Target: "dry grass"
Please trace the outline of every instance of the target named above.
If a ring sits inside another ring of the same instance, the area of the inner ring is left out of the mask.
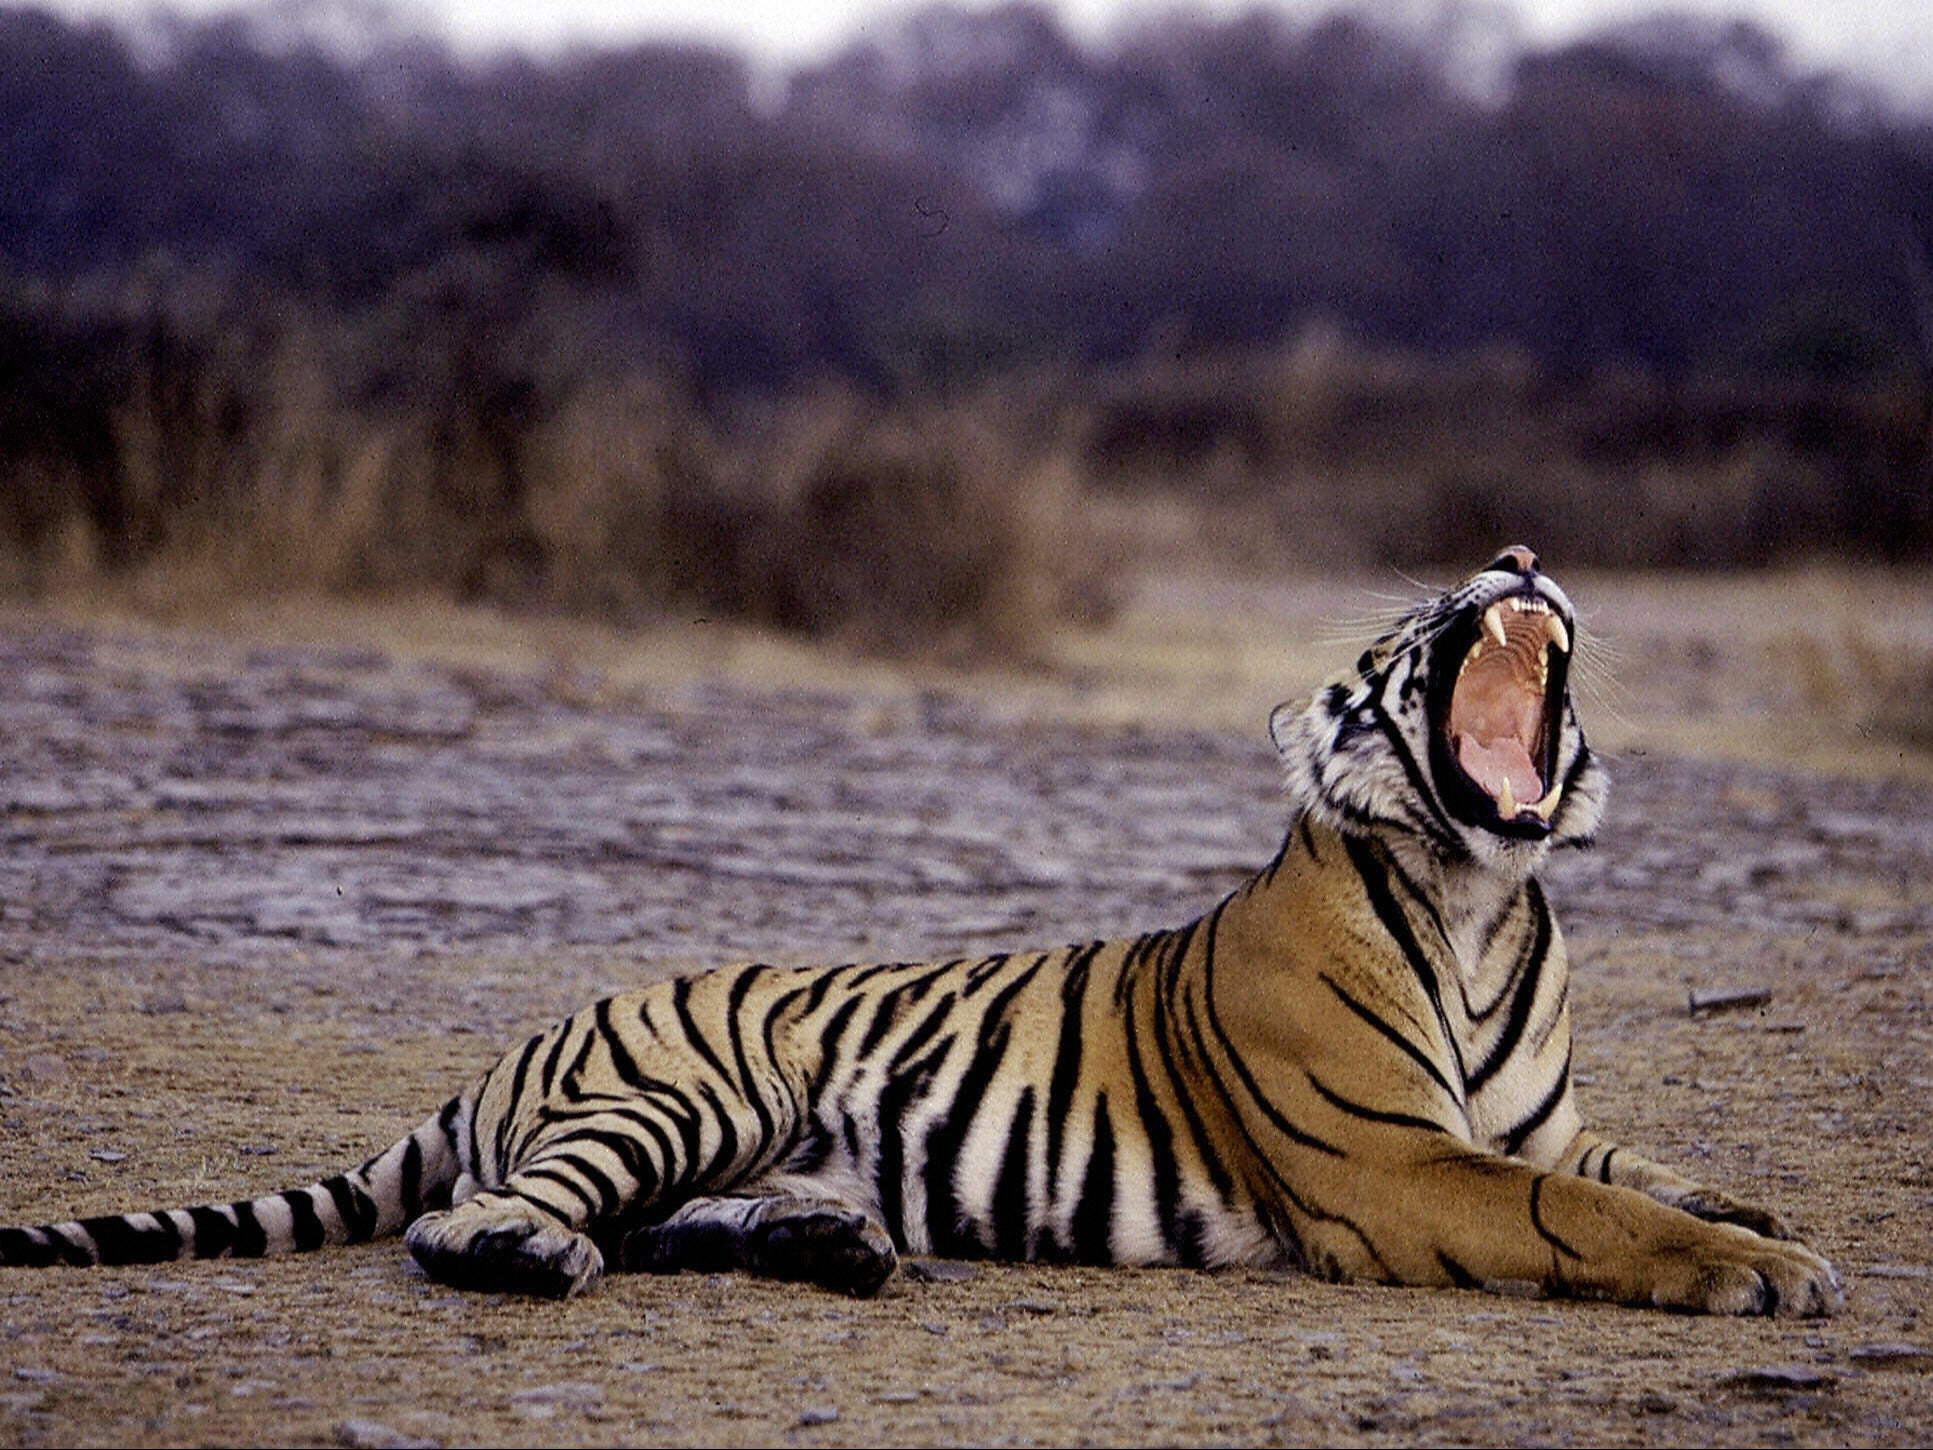
[[[1706,381],[1671,384],[1627,373],[1564,379],[1507,352],[1444,360],[1374,353],[1317,333],[1282,354],[1152,365],[1107,382],[1086,400],[1086,452],[1094,485],[1135,495],[1183,492],[1205,509],[1204,531],[1230,556],[1260,567],[1462,563],[1508,539],[1528,538],[1577,564],[1615,568],[1740,568],[1836,557],[1897,561],[1924,559],[1933,547],[1933,472],[1923,391],[1907,385],[1859,391],[1815,385]]]
[[[1563,381],[1508,355],[1438,362],[1373,353],[1318,335],[1279,355],[1185,359],[1103,377],[1009,379],[950,396],[885,400],[834,384],[756,405],[704,405],[661,374],[569,372],[533,358],[471,358],[476,339],[430,335],[386,374],[368,327],[300,318],[250,333],[220,308],[178,315],[148,309],[73,322],[75,362],[43,379],[53,404],[27,410],[0,449],[0,585],[19,596],[111,585],[179,606],[263,595],[430,596],[634,622],[673,613],[765,624],[888,654],[912,650],[1029,659],[1056,627],[1102,618],[1118,604],[1121,567],[1244,569],[1268,578],[1337,568],[1461,566],[1506,542],[1526,538],[1571,566],[1733,568],[1824,557],[1923,559],[1933,547],[1933,490],[1910,486],[1924,472],[1923,401],[1909,391],[1854,393],[1662,385],[1626,376]]]
[[[1842,649],[1816,664],[1817,674],[1839,686],[1839,693],[1862,728],[1881,740],[1896,742],[1927,755],[1933,755],[1933,639],[1900,639],[1863,626],[1848,629]],[[1840,684],[1850,676],[1851,684]]]
[[[794,401],[746,452],[741,488],[757,525],[745,531],[750,549],[738,570],[751,617],[815,635],[839,635],[893,651],[913,646],[989,647],[1006,656],[1027,654],[1051,622],[1106,611],[1104,565],[1083,523],[1075,461],[1062,443],[1030,448],[1016,404],[995,395],[955,405],[927,404],[883,410],[844,392]]]
[[[359,407],[327,378],[327,349],[308,338],[275,347],[267,360],[202,355],[162,377],[140,369],[98,413],[105,456],[81,461],[75,420],[0,473],[0,583],[27,596],[110,585],[175,606],[267,595],[427,595],[632,621],[668,612],[712,615],[847,639],[885,653],[914,648],[1024,656],[1047,622],[1104,608],[1101,552],[1083,532],[1076,464],[1062,439],[1036,431],[1004,395],[889,406],[840,388],[785,401],[726,430],[671,383],[644,374],[582,381],[530,406],[513,427],[464,398],[407,407]]]

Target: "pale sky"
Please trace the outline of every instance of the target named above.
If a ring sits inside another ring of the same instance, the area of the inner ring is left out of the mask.
[[[402,0],[402,8],[425,14],[463,47],[490,50],[513,44],[548,50],[572,42],[602,42],[647,37],[722,41],[760,60],[783,64],[816,57],[912,7],[902,0]],[[1690,14],[1752,17],[1780,35],[1802,66],[1821,65],[1864,73],[1915,99],[1933,99],[1933,4],[1928,0],[1506,0],[1532,41],[1558,41],[1631,17],[1670,9]],[[1161,0],[1054,0],[1082,34],[1104,33],[1123,18],[1175,8]],[[150,9],[150,0],[50,0],[54,8],[73,14],[128,16]],[[191,14],[246,7],[250,0],[174,0],[173,8]],[[1254,7],[1253,0],[1199,0],[1194,8],[1234,13]],[[1329,8],[1318,0],[1273,0],[1291,13]]]

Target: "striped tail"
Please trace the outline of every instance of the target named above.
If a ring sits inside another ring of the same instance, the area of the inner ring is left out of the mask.
[[[36,1227],[0,1227],[0,1266],[125,1265],[223,1257],[256,1257],[306,1252],[330,1245],[357,1243],[397,1233],[426,1211],[448,1206],[462,1168],[456,1128],[467,1100],[458,1097],[393,1146],[356,1169],[311,1185],[226,1204],[97,1217]]]

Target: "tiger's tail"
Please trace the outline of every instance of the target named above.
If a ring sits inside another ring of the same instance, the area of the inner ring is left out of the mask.
[[[464,1166],[457,1132],[467,1099],[455,1098],[408,1135],[358,1168],[309,1185],[225,1204],[95,1217],[34,1227],[0,1227],[0,1266],[127,1265],[222,1257],[257,1257],[305,1252],[331,1245],[357,1243],[397,1233],[426,1211],[448,1206]]]

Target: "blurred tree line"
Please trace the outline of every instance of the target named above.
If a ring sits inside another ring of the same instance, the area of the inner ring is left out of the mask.
[[[1151,20],[1103,44],[1079,44],[1045,7],[915,11],[872,40],[777,78],[726,51],[656,45],[470,61],[371,12],[348,39],[300,6],[129,32],[16,8],[0,22],[0,540],[27,583],[58,567],[122,568],[193,538],[204,556],[282,536],[280,564],[327,588],[423,581],[478,595],[528,592],[600,608],[631,593],[784,600],[743,531],[904,512],[963,428],[1007,475],[1072,468],[1081,486],[1155,479],[1309,502],[1317,474],[1350,483],[1451,456],[1388,497],[1395,521],[1355,550],[1409,557],[1461,544],[1462,488],[1509,524],[1526,501],[1504,456],[1585,485],[1689,456],[1737,469],[1775,459],[1752,529],[1627,539],[1628,562],[1744,562],[1818,548],[1921,559],[1933,542],[1926,470],[1933,311],[1933,124],[1835,76],[1801,73],[1770,34],[1746,24],[1657,19],[1556,49],[1499,51],[1493,11],[1448,3],[1398,23],[1372,9]],[[1527,520],[1593,539],[1590,513],[1560,499]],[[993,506],[957,479],[940,522]],[[1423,420],[1411,452],[1378,445],[1403,418]]]

